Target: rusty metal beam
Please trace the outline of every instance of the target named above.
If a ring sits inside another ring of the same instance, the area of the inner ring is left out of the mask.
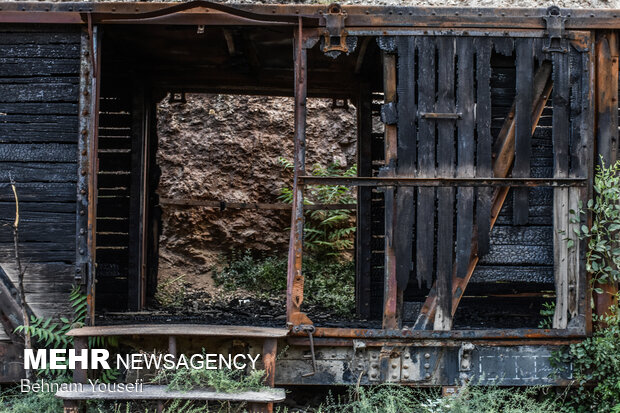
[[[374,187],[385,186],[413,186],[436,187],[453,186],[462,187],[466,186],[477,187],[537,187],[541,186],[550,187],[562,187],[585,186],[587,183],[585,178],[500,178],[453,178],[445,177],[427,178],[405,177],[327,177],[301,176],[299,178],[304,185],[336,185],[359,186],[370,186]]]
[[[54,23],[77,24],[84,18],[83,14],[91,12],[96,22],[155,24],[211,24],[264,25],[283,24],[296,25],[296,19],[301,16],[308,27],[323,25],[322,13],[326,11],[326,5],[267,5],[245,4],[230,6],[205,2],[190,2],[183,6],[173,3],[91,3],[65,2],[61,3],[43,2],[2,2],[0,6],[0,22],[23,23]],[[546,8],[491,8],[409,7],[346,5],[342,9],[347,12],[347,27],[413,27],[432,28],[451,27],[458,28],[545,29],[544,17],[547,13]],[[566,22],[566,29],[571,30],[620,28],[620,9],[562,9],[563,15],[570,15]]]
[[[320,338],[324,337],[335,338],[350,338],[361,339],[365,338],[398,339],[411,339],[415,340],[428,339],[442,340],[446,339],[461,340],[471,340],[475,339],[486,340],[540,339],[550,339],[554,338],[563,339],[584,337],[583,329],[505,329],[473,330],[451,330],[447,331],[435,330],[387,329],[341,328],[329,328],[317,327],[313,337]],[[291,333],[290,337],[305,337],[305,333]]]
[[[302,271],[304,224],[303,185],[298,178],[305,174],[306,116],[307,84],[307,59],[306,46],[304,42],[302,18],[299,18],[297,31],[295,35],[295,46],[294,50],[295,66],[295,122],[294,145],[295,149],[294,158],[293,201],[291,219],[291,231],[288,258],[287,281],[287,298],[286,307],[287,321],[288,325],[312,324],[311,320],[301,311],[301,305],[303,301],[304,277]]]

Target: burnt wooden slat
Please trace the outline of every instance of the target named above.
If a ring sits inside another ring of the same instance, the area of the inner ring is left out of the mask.
[[[58,163],[20,162],[4,162],[0,164],[0,182],[11,182],[11,178],[16,182],[75,182],[77,179],[77,166],[73,163]]]
[[[418,188],[417,193],[416,246],[416,274],[419,285],[423,282],[430,287],[433,279],[434,253],[435,192],[433,188]],[[418,112],[433,112],[435,105],[435,78],[436,74],[435,59],[435,39],[428,37],[416,38],[418,61]],[[420,118],[418,130],[418,176],[435,178],[435,120]]]
[[[79,59],[80,46],[79,41],[74,43],[54,44],[0,44],[0,58],[23,57],[50,58],[70,58]]]
[[[512,173],[513,177],[528,177],[530,172],[532,119],[531,117],[533,100],[532,93],[532,80],[534,69],[533,40],[529,38],[517,39],[516,50],[516,62],[517,70],[516,74],[515,127],[515,158]],[[514,188],[514,203],[513,218],[515,225],[525,225],[528,221],[527,194],[528,188]]]
[[[77,101],[78,97],[79,87],[77,83],[65,81],[56,83],[38,81],[25,84],[4,83],[0,84],[0,102],[6,103],[18,102],[16,103],[35,102],[72,102]]]
[[[9,144],[2,144],[0,147],[0,162],[75,162],[77,158],[77,146],[73,144],[48,143],[32,144],[28,143],[26,144],[13,143]]]
[[[75,202],[76,192],[75,183],[47,183],[30,182],[26,183],[18,183],[16,186],[20,202]],[[0,201],[14,202],[14,198],[10,183],[0,183]]]
[[[452,312],[452,279],[454,272],[454,188],[438,188],[437,193],[438,202],[437,233],[437,293],[439,301],[435,319],[434,328],[443,330],[451,328]],[[455,98],[455,47],[456,39],[452,37],[446,37],[438,40],[438,75],[437,112],[452,113],[456,111]],[[453,177],[455,173],[455,153],[454,134],[455,122],[451,120],[443,120],[438,122],[437,127],[438,177]]]
[[[7,115],[18,114],[35,116],[42,115],[72,115],[77,117],[78,111],[77,103],[53,102],[55,103],[24,103],[15,102],[11,103],[0,103],[0,112]],[[0,68],[2,65],[0,62]]]
[[[416,136],[415,71],[415,39],[411,36],[399,37],[398,44],[398,80],[397,85],[399,118],[398,123],[398,175],[412,176],[415,172],[416,154]],[[395,234],[396,277],[399,290],[404,290],[407,286],[412,268],[413,252],[413,235],[415,215],[414,187],[399,188],[396,194],[396,226],[397,230]]]
[[[75,32],[61,32],[54,30],[55,31],[37,32],[32,32],[25,34],[21,32],[16,32],[4,31],[0,32],[0,45],[7,45],[11,46],[24,45],[57,45],[57,47],[65,47],[65,45],[70,44],[74,46],[79,46],[80,40],[79,33]]]
[[[372,188],[358,187],[356,243],[356,309],[358,317],[365,319],[370,318],[371,290],[371,254],[372,218]],[[358,176],[372,176],[372,97],[369,84],[363,83],[360,88],[357,116],[358,134],[357,156]]]
[[[491,134],[491,92],[490,87],[491,65],[491,44],[489,39],[475,39],[476,52],[476,83],[477,87],[476,108],[477,145],[476,154],[476,177],[493,177],[492,162],[492,150],[493,138]],[[476,188],[477,197],[476,204],[476,220],[478,236],[478,256],[487,254],[489,247],[489,238],[491,227],[491,209],[493,192],[493,188]]]
[[[75,59],[57,59],[47,58],[43,59],[37,58],[0,58],[0,77],[35,77],[48,76],[71,75],[77,75],[79,72],[79,62]]]
[[[553,77],[554,83],[552,99],[553,103],[553,136],[554,177],[569,177],[569,171],[570,95],[570,85],[569,58],[568,54],[555,53],[553,57]],[[554,193],[553,213],[554,235],[554,254],[553,258],[556,287],[556,310],[553,322],[554,328],[566,328],[568,324],[568,282],[567,278],[568,268],[568,253],[564,239],[568,228],[569,202],[569,190],[565,188],[555,188]]]
[[[457,85],[457,110],[462,113],[462,117],[457,123],[458,130],[457,177],[474,177],[474,154],[475,150],[473,101],[474,93],[473,40],[468,38],[458,38],[457,43],[458,66],[457,71],[458,80]],[[457,194],[457,230],[456,253],[456,277],[461,278],[466,277],[471,257],[472,245],[474,202],[474,189],[470,188],[459,188]]]

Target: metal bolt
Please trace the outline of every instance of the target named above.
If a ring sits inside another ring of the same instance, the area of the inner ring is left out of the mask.
[[[371,367],[375,369],[379,368],[378,367],[378,364],[377,363],[373,363],[372,365],[371,363]]]
[[[82,256],[84,253],[84,249],[80,249],[79,252]]]
[[[398,377],[395,373],[393,376],[392,374],[392,379],[397,379]]]
[[[404,356],[405,359],[410,359],[410,355],[407,353],[405,353]]]
[[[430,379],[431,375],[428,373],[425,374],[425,379]]]
[[[80,215],[83,215],[81,216],[85,215],[85,211],[84,210],[80,210]]]
[[[377,373],[373,373],[369,376],[372,378],[377,378]]]
[[[392,363],[391,367],[395,369],[396,367],[397,369],[397,364],[396,363]]]
[[[408,374],[404,374],[403,377],[404,379],[408,379],[409,377],[409,375]]]
[[[409,368],[409,366],[405,364],[404,366],[403,364],[403,369],[405,369],[405,370]]]
[[[429,353],[425,353],[424,356],[427,360],[428,359],[430,358],[430,354]]]
[[[425,369],[429,369],[430,368],[430,364],[429,363],[425,363],[424,366]]]
[[[86,190],[82,189],[80,192],[81,195],[85,195],[86,194]]]
[[[84,228],[82,228],[81,227],[80,232],[81,235],[85,234],[85,232]]]
[[[82,129],[81,133],[84,137],[85,136],[88,134],[88,130],[86,129]]]
[[[89,95],[89,91],[88,90],[84,90],[83,93],[84,96],[88,96]]]

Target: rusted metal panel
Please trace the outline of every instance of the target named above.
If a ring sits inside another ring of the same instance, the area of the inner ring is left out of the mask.
[[[560,348],[556,346],[489,346],[466,342],[454,347],[434,346],[420,347],[405,345],[392,347],[390,351],[389,366],[389,376],[383,378],[380,373],[381,357],[385,347],[368,346],[362,341],[352,347],[322,347],[317,354],[317,374],[310,377],[303,377],[298,373],[308,368],[305,350],[295,346],[286,350],[279,360],[276,381],[276,385],[351,385],[360,384],[365,385],[389,382],[420,386],[447,385],[473,379],[482,384],[498,384],[515,386],[548,385],[566,384],[571,378],[570,368],[556,375],[550,374],[556,370],[551,365],[552,354]]]
[[[287,288],[287,322],[293,325],[308,324],[313,324],[300,310],[303,299],[303,293],[304,277],[302,271],[303,239],[304,220],[303,197],[304,186],[299,177],[305,175],[306,113],[307,87],[307,59],[306,46],[304,42],[302,21],[300,17],[298,24],[298,29],[296,33],[294,53],[295,69],[295,140],[293,191],[293,206],[291,220],[291,234],[288,257]]]
[[[94,323],[95,273],[96,245],[96,225],[97,173],[98,169],[97,160],[98,107],[99,85],[98,71],[100,62],[100,43],[99,28],[90,26],[82,30],[80,49],[81,70],[80,75],[79,111],[78,162],[76,232],[76,263],[75,278],[77,282],[82,284],[87,297],[87,324]]]

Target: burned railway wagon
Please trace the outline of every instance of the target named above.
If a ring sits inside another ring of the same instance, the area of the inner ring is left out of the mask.
[[[571,246],[565,238],[579,225],[588,225],[588,215],[574,223],[571,212],[592,197],[595,166],[602,159],[608,164],[618,159],[618,10],[427,8],[321,5],[227,5],[196,1],[185,3],[0,3],[0,203],[3,223],[13,221],[14,198],[10,183],[15,182],[21,206],[20,251],[28,266],[25,287],[29,311],[39,315],[56,315],[71,310],[64,303],[71,284],[78,283],[88,295],[88,326],[71,332],[80,346],[88,335],[119,336],[138,344],[158,343],[175,351],[210,343],[231,352],[240,344],[262,353],[271,385],[322,385],[393,382],[422,386],[458,384],[471,378],[508,385],[564,384],[571,374],[551,375],[550,354],[560,346],[580,340],[592,333],[592,291],[585,268],[586,245],[578,240]],[[156,150],[156,104],[167,95],[186,92],[293,96],[295,160],[286,313],[280,327],[196,325],[94,325],[98,311],[139,311],[155,290],[159,233]],[[304,272],[302,268],[305,192],[311,185],[344,185],[356,188],[356,304],[358,320],[341,327],[325,327],[304,313]],[[357,109],[357,177],[316,177],[306,172],[306,100],[312,96],[352,101]],[[11,382],[23,374],[20,362],[22,344],[12,331],[21,320],[11,228],[0,232],[2,351],[2,380]],[[538,329],[538,315],[546,296],[555,302],[552,328]],[[611,304],[615,287],[605,285],[605,294],[594,294],[595,312],[603,314]],[[275,361],[277,347],[288,349]]]

